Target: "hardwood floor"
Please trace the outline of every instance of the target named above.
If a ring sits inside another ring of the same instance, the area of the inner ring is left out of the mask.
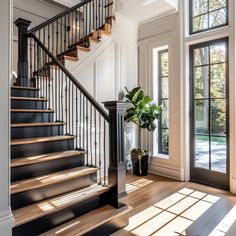
[[[151,175],[143,177],[139,177],[127,174],[127,189],[128,195],[124,200],[133,208],[130,214],[130,223],[126,228],[115,233],[113,236],[135,235],[146,236],[150,235],[167,236],[176,235],[199,236],[212,236],[225,235],[228,230],[228,235],[236,236],[235,226],[232,224],[236,222],[236,197],[228,192],[223,190],[214,188],[191,182],[180,182],[159,176]]]

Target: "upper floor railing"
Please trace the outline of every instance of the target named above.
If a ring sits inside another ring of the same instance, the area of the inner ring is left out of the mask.
[[[46,21],[32,29],[27,33],[34,34],[54,56],[62,55],[61,53],[68,51],[72,46],[79,45],[85,47],[89,47],[90,45],[89,37],[93,34],[94,31],[97,31],[97,38],[99,39],[101,36],[100,31],[107,25],[111,25],[112,15],[112,10],[113,0],[86,0],[81,2],[73,7],[50,19]]]

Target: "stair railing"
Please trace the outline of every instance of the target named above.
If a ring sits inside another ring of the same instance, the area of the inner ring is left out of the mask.
[[[65,135],[71,135],[75,136],[74,148],[80,150],[86,150],[85,165],[94,168],[98,168],[98,184],[105,186],[109,186],[110,190],[106,201],[117,207],[121,206],[120,198],[126,195],[125,185],[126,181],[126,172],[124,154],[124,144],[123,117],[126,103],[113,101],[104,103],[105,108],[109,110],[109,114],[103,108],[65,67],[62,63],[58,55],[67,50],[73,43],[77,44],[83,42],[84,38],[88,38],[92,34],[94,29],[101,29],[110,19],[112,0],[85,0],[74,7],[45,22],[31,30],[27,31],[30,22],[23,19],[19,19],[15,22],[18,27],[19,42],[18,51],[18,72],[17,85],[24,86],[33,86],[39,89],[40,97],[48,99],[48,109],[55,111],[55,121],[60,121],[65,122]]]
[[[98,31],[97,36],[98,40],[101,36],[99,29],[100,30],[106,26],[106,24],[110,24],[111,20],[112,8],[113,0],[85,0],[71,8],[52,18],[30,30],[28,33],[33,34],[38,38],[55,57],[68,50],[72,47],[78,45],[85,47],[90,47],[89,35],[90,37],[94,31]]]

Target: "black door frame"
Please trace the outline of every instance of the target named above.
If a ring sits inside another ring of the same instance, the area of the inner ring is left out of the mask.
[[[224,37],[226,38],[222,38],[192,45],[189,48],[190,62],[189,60],[190,82],[189,80],[190,86],[190,180],[196,182],[202,183],[208,185],[224,189],[229,190],[229,163],[230,165],[229,158],[229,41],[228,37]],[[226,51],[226,151],[227,155],[226,159],[226,174],[211,170],[209,170],[197,167],[194,167],[194,129],[195,131],[194,122],[194,69],[193,65],[194,61],[193,54],[194,49],[216,44],[221,42],[225,42],[227,46]]]

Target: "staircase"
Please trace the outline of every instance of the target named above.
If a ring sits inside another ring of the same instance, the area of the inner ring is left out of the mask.
[[[78,81],[64,66],[65,60],[78,60],[80,50],[89,52],[91,40],[98,43],[102,34],[111,34],[111,13],[112,2],[105,0],[86,0],[81,3],[30,31],[26,30],[30,22],[19,18],[16,23],[19,29],[19,43],[18,76],[16,83],[11,89],[11,204],[15,221],[13,235],[20,236],[49,235],[109,235],[128,224],[129,207],[122,202],[121,198],[125,196],[125,168],[123,140],[123,116],[125,104],[118,102],[108,102],[104,105],[109,111],[109,115],[104,109],[84,88]]]

